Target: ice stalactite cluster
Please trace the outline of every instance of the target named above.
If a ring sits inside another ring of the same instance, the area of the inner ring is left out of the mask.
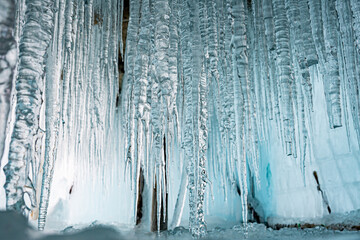
[[[126,53],[126,80],[123,94],[124,124],[127,131],[126,157],[135,188],[138,184],[140,168],[150,172],[145,181],[152,185],[161,186],[157,196],[158,204],[166,199],[165,192],[171,191],[164,181],[168,175],[164,156],[158,153],[166,150],[166,157],[172,158],[173,151],[186,168],[187,178],[182,180],[174,215],[176,220],[186,184],[189,191],[190,229],[195,236],[203,236],[206,231],[204,212],[204,193],[206,186],[213,180],[220,181],[225,190],[231,185],[239,189],[243,210],[243,222],[247,221],[248,182],[251,177],[259,183],[260,143],[269,139],[271,121],[275,123],[286,155],[299,159],[301,171],[305,174],[306,161],[311,155],[313,100],[314,96],[311,75],[322,74],[330,129],[353,123],[359,137],[359,95],[358,91],[359,71],[357,65],[359,58],[357,39],[358,5],[355,1],[323,1],[319,0],[227,1],[209,0],[198,2],[176,0],[171,1],[132,2],[128,34],[129,44]]]
[[[8,162],[4,169],[6,176],[7,208],[30,214],[33,219],[38,219],[39,230],[44,228],[49,200],[50,190],[56,160],[58,159],[72,171],[77,171],[80,175],[84,172],[95,175],[93,171],[99,171],[102,164],[98,159],[104,159],[107,150],[111,148],[110,135],[113,130],[116,101],[118,90],[118,60],[121,37],[121,23],[119,14],[122,5],[122,1],[86,1],[68,0],[46,1],[28,0],[26,1],[17,1],[17,17],[19,36],[19,61],[15,83],[16,95],[16,116],[10,144]],[[94,169],[77,169],[78,161],[87,161]],[[30,199],[29,203],[25,203],[26,198]]]
[[[16,110],[6,173],[7,208],[23,212],[30,210],[33,218],[39,218],[39,230],[44,228],[54,167],[57,159],[70,166],[75,177],[80,173],[91,176],[105,176],[105,167],[121,173],[131,186],[135,220],[140,210],[159,232],[167,222],[168,214],[172,215],[172,227],[179,225],[188,190],[190,216],[189,227],[193,236],[204,236],[206,232],[205,212],[206,196],[215,181],[220,183],[225,194],[230,190],[237,190],[241,199],[243,222],[248,222],[248,182],[259,183],[260,144],[268,140],[272,126],[276,126],[285,155],[300,159],[300,168],[305,175],[306,161],[311,155],[314,102],[314,83],[311,76],[322,75],[329,125],[331,129],[353,125],[360,141],[359,81],[360,39],[360,1],[324,0],[206,0],[198,2],[189,0],[131,0],[125,52],[123,52],[122,31],[124,3],[119,0],[59,0],[53,1],[17,0],[15,38],[18,42],[19,58],[15,84]],[[174,169],[170,167],[175,161],[180,167],[181,185],[177,193],[175,187],[170,184]],[[169,194],[178,196],[173,214],[169,212],[167,206]],[[124,59],[125,74],[120,87],[119,58]],[[1,38],[9,27],[0,19]],[[31,198],[31,206],[27,206],[24,199],[26,194]],[[6,61],[0,57],[0,71]],[[6,5],[10,14],[14,14],[13,7]],[[123,170],[116,161],[125,162]]]

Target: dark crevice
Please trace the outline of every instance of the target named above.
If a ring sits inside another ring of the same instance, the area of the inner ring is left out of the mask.
[[[156,183],[157,181],[157,177],[155,174],[155,187],[153,188],[152,199],[152,203],[151,224],[151,231],[154,232],[158,231],[157,214],[157,187],[158,187]],[[160,229],[158,230],[163,231],[167,230],[168,220],[168,208],[167,210],[168,202],[168,193],[166,193],[165,198],[166,199],[162,199],[161,206],[160,214],[161,216]],[[164,136],[163,141],[164,160],[165,164],[164,169],[166,169],[167,160],[166,155],[166,140]],[[165,188],[166,190],[167,179],[166,170],[165,172],[165,177],[164,175],[165,181]],[[164,207],[164,203],[165,201],[165,205]]]
[[[250,175],[250,191],[247,197],[248,199],[249,219],[250,222],[263,223],[264,221],[264,215],[263,210],[260,203],[259,202],[256,198],[255,194],[255,190],[254,177]]]
[[[124,0],[123,14],[122,25],[122,34],[123,50],[122,48],[125,57],[126,41],[127,35],[127,31],[129,19],[130,12],[129,5],[129,0]],[[121,51],[119,47],[118,56],[118,64],[119,80],[118,78],[119,83],[118,96],[117,94],[116,106],[118,107],[120,103],[120,94],[121,96],[123,78],[125,71],[124,60],[122,56],[121,55]]]
[[[236,192],[237,192],[239,196],[241,196],[241,192],[239,184],[236,184]]]
[[[137,203],[136,220],[136,225],[138,225],[141,223],[143,215],[143,207],[144,207],[143,203],[143,199],[144,183],[144,177],[143,170],[144,169],[140,168],[140,174],[138,182],[139,187],[138,188],[138,198]]]

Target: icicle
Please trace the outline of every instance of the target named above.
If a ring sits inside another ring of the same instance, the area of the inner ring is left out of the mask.
[[[278,97],[279,96],[278,83],[276,73],[276,69],[275,65],[276,55],[275,34],[273,14],[272,4],[272,0],[262,0],[263,14],[264,23],[265,29],[266,45],[267,49],[268,65],[270,88],[272,91],[271,98],[273,106],[273,111],[271,115],[276,121],[279,126],[280,117],[279,115],[280,113]],[[281,127],[278,127],[279,132]]]
[[[232,30],[234,21],[232,13],[231,5],[231,1],[227,0],[222,7],[222,15],[224,16],[219,19],[225,19],[217,24],[226,26],[224,28],[224,38],[223,43],[219,45],[219,52],[222,53],[223,57],[220,54],[219,58],[224,60],[220,69],[223,69],[222,75],[222,81],[226,81],[226,86],[227,92],[224,97],[225,101],[225,108],[227,112],[229,119],[229,140],[228,147],[230,154],[229,159],[231,167],[231,173],[229,181],[235,182],[237,177],[236,174],[236,164],[238,161],[236,141],[237,141],[235,128],[236,128],[235,112],[234,105],[234,84],[233,69],[235,64],[232,60],[231,42],[232,40]]]
[[[349,116],[348,105],[347,92],[347,88],[346,84],[342,84],[340,85],[341,89],[341,95],[342,99],[341,100],[343,104],[344,114],[344,119],[346,131],[348,147],[350,152],[351,147],[350,146],[350,135],[349,120]],[[339,63],[339,71],[340,79],[346,79],[345,69],[344,64],[345,63],[344,58],[344,52],[342,47],[338,47],[338,58],[340,59]]]
[[[171,10],[170,19],[170,25],[169,29],[170,33],[170,38],[169,53],[169,75],[171,86],[171,90],[170,94],[171,94],[170,102],[172,105],[169,114],[172,114],[177,115],[176,102],[178,83],[178,42],[179,38],[178,31],[178,23],[179,19],[178,6],[178,1],[176,0],[172,0],[170,6]]]
[[[247,223],[247,199],[246,168],[247,170],[246,161],[246,154],[245,143],[244,128],[248,126],[245,119],[248,106],[247,100],[244,100],[249,96],[246,96],[247,92],[246,84],[248,81],[248,73],[247,66],[248,68],[247,47],[246,37],[245,14],[244,1],[234,2],[238,5],[232,5],[234,19],[233,28],[233,33],[234,33],[232,42],[233,46],[233,60],[236,64],[234,68],[234,89],[235,109],[236,129],[237,149],[240,171],[240,176],[239,183],[241,192],[241,196],[243,216],[243,222]]]
[[[85,76],[84,76],[86,79],[86,74],[91,72],[89,70],[90,61],[89,57],[90,47],[92,41],[92,37],[93,17],[93,0],[87,0],[89,1],[85,1],[84,12],[85,10],[84,17],[84,43],[85,41],[83,48],[83,72]],[[114,47],[114,52],[116,52],[116,47]],[[88,75],[89,79],[92,75]],[[85,88],[84,86],[84,90],[87,92]],[[111,128],[111,126],[108,127]]]
[[[50,52],[51,57],[49,57],[46,67],[46,78],[45,91],[46,101],[45,99],[46,107],[46,127],[45,150],[45,158],[43,168],[43,172],[41,193],[39,205],[39,214],[38,229],[43,231],[45,225],[47,210],[49,202],[50,190],[57,154],[60,120],[60,93],[59,84],[61,75],[62,49],[62,45],[64,25],[64,11],[65,5],[64,0],[59,0],[57,4],[58,11],[56,11],[54,36]]]
[[[9,162],[4,168],[6,179],[5,187],[7,199],[6,208],[22,212],[26,209],[23,197],[25,182],[27,177],[25,172],[26,164],[31,160],[27,159],[27,152],[32,151],[33,147],[33,140],[39,125],[39,118],[41,102],[41,96],[44,89],[42,76],[43,74],[43,66],[47,49],[52,36],[53,26],[53,1],[47,0],[42,1],[38,0],[29,0],[26,2],[27,8],[25,15],[25,24],[23,28],[23,33],[20,42],[20,56],[19,71],[16,83],[16,95],[17,99],[16,112],[16,118],[10,146],[9,157]]]
[[[353,28],[355,36],[356,41],[355,42],[358,54],[359,56],[360,54],[360,2],[357,0],[350,0],[352,13],[353,13]]]
[[[69,129],[71,129],[70,135],[72,139],[75,139],[75,142],[79,142],[82,131],[81,128],[84,126],[81,124],[82,118],[80,117],[82,112],[81,106],[83,101],[80,99],[83,99],[83,88],[82,90],[84,80],[83,79],[82,62],[83,64],[83,51],[82,44],[84,44],[84,1],[78,1],[76,10],[78,17],[76,24],[77,28],[76,35],[76,41],[75,48],[74,61],[72,69],[74,69],[72,74],[71,85],[71,99],[68,113]],[[75,147],[76,147],[75,152],[78,153],[81,147],[78,143]],[[72,124],[75,127],[71,128]]]
[[[221,61],[226,61],[225,52],[225,48],[228,53],[231,40],[231,35],[230,31],[225,32],[227,27],[228,30],[232,27],[225,24],[227,16],[223,8],[222,13],[217,21],[217,9],[221,9],[221,5],[216,5],[216,2],[212,0],[206,4],[207,22],[207,38],[208,46],[204,49],[204,53],[206,61],[206,69],[209,80],[210,88],[212,92],[212,97],[214,98],[215,110],[214,114],[217,116],[220,130],[218,134],[220,138],[219,144],[221,149],[225,151],[218,151],[219,157],[225,161],[216,162],[219,166],[215,169],[220,173],[222,184],[226,188],[226,164],[233,159],[228,154],[229,150],[229,146],[228,142],[230,130],[230,119],[229,119],[231,107],[229,92],[229,81],[226,75],[226,65]],[[220,54],[219,53],[223,54],[223,58]]]
[[[295,118],[296,122],[296,126],[298,126],[298,132],[297,139],[299,139],[298,143],[300,147],[299,151],[300,153],[300,168],[302,175],[304,183],[305,183],[305,162],[307,143],[307,138],[308,136],[306,127],[305,110],[305,100],[304,96],[306,96],[305,89],[303,86],[303,76],[299,73],[302,71],[299,66],[299,62],[297,58],[297,55],[294,48],[291,49],[292,53],[291,55],[292,57],[292,62],[294,73],[295,82],[294,87],[296,88],[292,91],[297,93],[293,94],[294,104],[294,113],[296,113]],[[295,43],[295,34],[291,34],[291,41]]]
[[[139,14],[141,3],[140,1],[130,1],[130,16],[127,35],[126,53],[125,60],[125,69],[126,75],[124,77],[127,82],[127,88],[123,94],[128,98],[126,109],[126,114],[127,118],[124,119],[127,125],[127,138],[128,140],[126,148],[127,148],[127,164],[135,164],[134,160],[135,148],[135,131],[138,130],[134,128],[135,124],[135,106],[133,103],[134,95],[133,82],[135,81],[134,76],[134,68],[136,53],[136,45],[138,38],[139,22],[140,16]],[[134,169],[132,170],[135,171],[134,166],[130,166]],[[135,183],[135,180],[131,182]],[[133,176],[134,178],[137,176]]]
[[[72,57],[72,48],[75,48],[72,44],[72,37],[73,39],[72,33],[73,11],[73,0],[68,0],[66,1],[66,5],[65,16],[66,14],[65,22],[64,37],[65,35],[64,41],[65,49],[64,58],[63,81],[63,85],[62,108],[62,120],[63,126],[65,123],[65,119],[67,118],[68,101],[69,84],[71,72],[72,60],[71,55]]]
[[[319,69],[320,73],[324,75],[327,74],[326,61],[325,43],[324,36],[322,14],[321,0],[314,0],[308,1],[308,5],[309,5],[312,35],[316,49],[317,54],[319,61]],[[327,80],[327,77],[323,77],[324,81],[323,82],[326,102],[327,112],[329,120],[330,126],[333,127],[332,120],[333,122],[332,111],[332,107],[330,99],[330,94],[329,90],[330,86],[330,81]]]
[[[316,56],[313,55],[315,51],[311,52],[311,49],[309,50],[311,43],[306,37],[308,34],[304,25],[310,25],[304,18],[307,16],[302,12],[306,11],[301,12],[299,6],[302,3],[296,1],[290,0],[285,1],[287,9],[287,13],[291,28],[293,31],[294,37],[295,55],[298,62],[300,68],[300,72],[301,80],[309,108],[312,112],[313,108],[312,85],[310,79],[310,75],[308,67],[311,63],[313,65],[317,60]],[[307,61],[309,56],[310,63]],[[307,52],[310,54],[307,57]],[[305,44],[306,41],[310,43]]]
[[[322,21],[321,6],[321,0],[309,0],[308,3],[310,16],[310,20],[312,35],[316,49],[317,55],[320,61],[321,65],[325,63],[324,62],[325,47]]]
[[[290,62],[289,35],[289,28],[288,23],[286,18],[286,14],[284,0],[274,0],[273,3],[276,46],[277,58],[276,57],[277,69],[277,76],[279,80],[280,94],[280,107],[282,119],[283,129],[283,135],[285,143],[286,154],[291,156],[294,152],[294,149],[291,148],[294,146],[294,140],[293,136],[294,132],[293,117],[293,104],[291,94],[292,82],[293,82],[291,74]]]
[[[117,1],[120,6],[118,6],[118,8],[120,10],[120,14],[118,14],[119,21],[118,19],[119,25],[119,46],[120,50],[121,58],[124,59],[124,55],[123,36],[123,31],[122,29],[123,25],[124,7],[124,0]]]
[[[78,24],[79,20],[78,13],[78,5],[76,1],[72,3],[67,2],[69,4],[66,8],[67,10],[72,7],[73,11],[69,14],[74,16],[71,20],[68,16],[66,19],[65,26],[65,47],[67,48],[65,54],[69,54],[67,59],[65,58],[64,68],[63,73],[64,73],[63,92],[63,110],[62,108],[63,115],[63,127],[65,123],[66,125],[66,131],[62,134],[66,134],[70,137],[72,133],[71,128],[74,124],[72,117],[74,111],[72,111],[75,104],[75,97],[74,90],[75,92],[74,82],[76,81],[73,80],[75,73],[77,49],[78,49],[78,41],[81,39],[77,39],[78,29]],[[68,102],[66,105],[65,98],[68,98]],[[68,46],[71,46],[71,50],[70,52]],[[68,43],[71,38],[71,44]],[[68,147],[71,148],[70,142]],[[64,119],[67,119],[67,124]],[[67,73],[70,76],[66,76]],[[67,111],[64,109],[67,108]],[[71,35],[68,34],[71,33]]]
[[[249,93],[248,93],[250,105],[250,110],[249,133],[250,131],[249,140],[249,145],[248,154],[251,161],[249,166],[258,186],[260,185],[259,172],[259,151],[258,147],[259,135],[262,128],[262,119],[264,115],[260,103],[262,98],[260,89],[260,73],[258,59],[259,59],[258,38],[255,39],[255,35],[258,36],[258,32],[259,28],[256,18],[258,18],[257,13],[253,12],[256,11],[255,2],[253,2],[252,9],[252,15],[245,13],[247,18],[250,23],[246,29],[247,35],[247,39],[251,39],[252,51],[253,53],[251,57],[251,60],[253,63],[250,69],[252,69],[252,77],[249,77]],[[252,27],[253,31],[249,29]]]
[[[330,126],[332,128],[341,127],[342,125],[341,107],[340,98],[340,82],[338,65],[337,48],[337,33],[338,25],[336,18],[335,5],[334,1],[322,1],[322,8],[323,26],[325,47],[326,51],[325,64],[327,81],[329,81],[328,89],[329,93],[329,98],[331,107]]]
[[[186,162],[182,171],[181,180],[180,184],[179,191],[176,202],[174,211],[173,218],[172,222],[170,226],[170,229],[172,229],[178,226],[179,226],[184,208],[185,205],[186,195],[188,187],[188,182],[187,167]]]
[[[310,15],[309,11],[308,0],[301,0],[298,2],[300,17],[301,15],[300,21],[300,25],[304,48],[305,49],[306,61],[307,66],[309,67],[318,63],[318,58],[316,54],[316,50],[314,42],[312,37],[312,33],[310,21]]]
[[[143,131],[144,126],[142,121],[149,122],[149,119],[146,118],[147,112],[149,109],[147,102],[148,76],[149,63],[150,45],[150,6],[148,0],[143,0],[141,8],[141,18],[139,36],[139,41],[137,47],[137,55],[135,63],[135,79],[137,79],[134,83],[134,104],[136,108],[135,121],[135,127],[134,127],[137,131],[137,135],[135,136],[136,142],[136,151],[135,153],[137,157],[135,157],[136,165],[136,179],[134,192],[135,196],[135,207],[138,200],[138,186],[140,174],[140,166],[145,163],[142,157],[141,158],[143,149],[142,147],[144,143],[148,140],[143,138],[142,130]],[[145,132],[145,136],[148,134]]]
[[[180,32],[181,39],[180,42],[182,57],[183,66],[184,88],[184,102],[185,100],[184,113],[185,118],[184,121],[184,136],[183,140],[184,152],[184,157],[188,164],[187,172],[188,172],[189,183],[188,187],[189,191],[189,205],[190,209],[189,224],[189,228],[192,233],[197,226],[195,210],[196,208],[195,195],[195,177],[194,172],[196,167],[195,165],[193,139],[194,141],[193,130],[193,98],[192,91],[193,87],[192,78],[192,62],[191,55],[192,41],[190,41],[191,29],[191,23],[190,12],[192,13],[194,10],[190,8],[191,3],[186,0],[182,0],[181,3]]]
[[[167,136],[166,127],[170,109],[173,104],[170,101],[171,88],[172,86],[169,76],[168,54],[170,33],[169,32],[170,8],[167,0],[158,0],[153,3],[153,8],[157,10],[154,13],[155,34],[154,39],[155,43],[155,74],[154,93],[156,96],[152,102],[156,107],[153,114],[157,114],[156,118],[153,118],[154,122],[153,135],[154,133],[154,145],[156,149],[155,155],[157,187],[157,217],[158,231],[160,231],[161,215],[161,208],[166,209],[166,202],[165,178],[166,178],[164,170],[165,164],[165,155],[159,154],[162,148],[163,142],[163,138]]]
[[[169,39],[170,35],[169,30],[170,8],[167,0],[158,0],[154,3],[156,11],[155,14],[155,44],[156,52],[155,50],[156,58],[155,73],[157,78],[159,78],[161,90],[161,94],[163,98],[164,104],[165,102],[168,110],[170,107],[170,98],[169,98],[171,91],[172,86],[169,77],[169,70],[168,72],[169,66],[168,59]]]
[[[207,96],[208,88],[206,78],[205,69],[203,65],[201,77],[199,83],[200,96],[199,97],[199,109],[200,113],[199,118],[199,156],[197,170],[197,205],[197,227],[197,236],[204,236],[206,233],[206,225],[204,215],[204,209],[205,189],[206,185],[207,173],[205,167],[206,162],[207,158],[207,140],[208,136],[207,123],[208,114],[207,105]]]
[[[306,154],[308,142],[308,131],[306,125],[305,105],[304,96],[306,96],[305,89],[300,87],[302,86],[298,83],[296,84],[297,90],[298,95],[297,93],[298,109],[297,107],[298,116],[297,121],[298,119],[298,126],[299,131],[298,131],[301,138],[299,138],[300,152],[300,169],[302,174],[304,185],[305,183],[305,168]]]
[[[351,112],[353,120],[354,127],[357,134],[357,138],[360,145],[360,127],[359,94],[359,76],[357,73],[357,60],[355,56],[356,51],[355,50],[353,33],[352,24],[348,24],[352,22],[351,11],[349,2],[340,1],[336,1],[336,7],[338,18],[340,24],[340,28],[342,44],[345,59],[344,68],[347,78],[346,86],[347,86],[346,92],[347,92],[349,99]],[[330,2],[329,4],[329,17],[334,16],[336,11],[332,14],[331,10],[334,8]],[[335,91],[340,91],[340,83],[337,84],[333,83]],[[335,112],[341,121],[341,109],[336,108],[337,111]],[[337,127],[337,123],[334,119],[334,127]],[[341,101],[336,98],[336,102]],[[330,92],[332,89],[330,87]],[[333,113],[335,110],[333,108]],[[342,125],[340,121],[340,126]]]
[[[0,167],[1,165],[1,159],[2,159],[4,150],[8,117],[10,109],[10,101],[12,86],[13,77],[16,63],[15,59],[16,53],[16,48],[15,39],[13,35],[14,30],[15,12],[15,0],[8,0],[0,2],[0,43],[1,41],[0,50],[0,74],[1,78],[0,91],[0,110],[1,114],[0,119]],[[18,18],[21,13],[17,12]]]
[[[268,135],[267,130],[268,129],[267,120],[273,118],[273,109],[271,95],[273,94],[270,85],[270,81],[268,69],[267,64],[269,64],[268,59],[266,48],[266,44],[264,30],[265,32],[264,25],[262,9],[261,0],[256,0],[253,5],[254,5],[254,21],[256,22],[258,39],[257,44],[257,62],[259,70],[259,79],[257,89],[257,94],[262,99],[259,99],[256,111],[258,123],[259,127],[261,128],[259,134],[259,138],[266,139]]]
[[[14,36],[16,42],[19,43],[21,32],[22,34],[22,28],[24,23],[24,19],[26,10],[26,7],[25,0],[17,0],[15,1],[16,5],[16,10],[15,21],[14,32],[13,36]],[[5,9],[7,8],[2,8]],[[14,0],[10,0],[12,1]]]

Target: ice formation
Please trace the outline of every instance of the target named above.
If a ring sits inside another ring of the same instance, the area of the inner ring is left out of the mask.
[[[360,2],[356,0],[225,0],[206,0],[202,1],[182,0],[130,0],[130,15],[128,21],[126,44],[123,39],[124,13],[124,0],[2,0],[0,4],[0,81],[2,114],[0,124],[0,157],[5,146],[6,125],[9,125],[8,155],[4,169],[6,176],[6,208],[30,215],[31,219],[38,219],[38,228],[44,230],[51,192],[60,191],[51,185],[53,176],[57,171],[67,181],[63,189],[95,189],[97,185],[118,193],[129,187],[127,199],[131,204],[132,223],[151,222],[151,228],[158,231],[179,225],[187,198],[189,209],[189,229],[194,236],[204,236],[206,232],[205,212],[210,200],[217,197],[212,193],[213,185],[219,185],[226,202],[230,191],[237,191],[240,196],[242,220],[245,224],[249,219],[248,206],[255,208],[254,189],[262,185],[262,161],[267,158],[272,147],[269,143],[275,134],[280,140],[284,155],[297,163],[306,185],[306,168],[314,153],[317,118],[314,112],[323,106],[315,105],[318,78],[322,80],[329,131],[340,128],[345,129],[347,143],[353,142],[351,137],[355,132],[356,142],[360,142],[360,100],[359,96],[360,72]],[[10,101],[11,80],[15,74],[13,94],[13,116],[7,124]],[[124,58],[124,77],[119,69]],[[17,68],[14,59],[16,50],[18,54]],[[263,150],[265,142],[270,150]],[[357,146],[351,151],[359,151]]]

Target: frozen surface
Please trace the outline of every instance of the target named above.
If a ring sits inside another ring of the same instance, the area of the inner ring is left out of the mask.
[[[183,227],[178,227],[173,230],[163,232],[159,234],[153,233],[149,233],[143,230],[116,224],[106,225],[96,222],[88,226],[70,226],[58,233],[52,232],[48,232],[42,233],[35,230],[28,225],[26,219],[12,212],[0,212],[0,235],[3,240],[70,240],[111,240],[150,239],[186,239],[193,240],[192,236],[188,230]],[[276,231],[269,228],[262,224],[250,224],[245,228],[240,225],[228,227],[233,225],[222,226],[223,224],[216,223],[216,227],[211,222],[208,226],[209,229],[204,239],[258,239],[290,239],[298,240],[302,239],[317,240],[323,239],[334,240],[355,240],[360,238],[360,232],[352,231],[337,231],[327,230],[321,227],[317,227],[313,229],[295,229],[286,228]]]

